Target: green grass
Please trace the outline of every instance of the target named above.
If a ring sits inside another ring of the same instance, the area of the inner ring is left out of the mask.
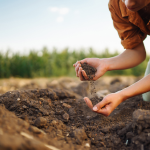
[[[55,49],[54,48],[51,52],[45,47],[41,50],[42,54],[43,55],[39,55],[38,56],[39,52],[35,50],[30,51],[29,55],[22,55],[18,53],[14,53],[11,57],[10,55],[10,51],[4,54],[0,53],[0,78],[18,77],[27,78],[42,77],[71,76],[75,76],[75,71],[73,65],[77,60],[80,60],[88,57],[89,58],[95,57],[102,58],[107,58],[115,56],[119,54],[118,52],[110,53],[108,49],[107,48],[104,52],[98,53],[96,53],[91,47],[87,50],[82,49],[80,50],[68,51],[68,49],[65,49],[60,52],[59,52]],[[123,70],[110,71],[105,74],[107,75],[129,75],[140,76],[144,74],[148,60],[149,60],[149,56],[147,56],[146,60],[138,66],[131,69]]]

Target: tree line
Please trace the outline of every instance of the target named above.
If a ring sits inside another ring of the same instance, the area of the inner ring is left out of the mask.
[[[73,65],[77,60],[80,60],[86,58],[90,58],[94,57],[101,58],[107,58],[115,56],[119,54],[117,51],[113,53],[110,53],[108,49],[105,49],[104,51],[97,53],[91,48],[87,49],[84,49],[69,51],[69,49],[67,48],[60,51],[54,48],[52,51],[48,50],[48,48],[44,47],[40,52],[35,50],[31,50],[28,55],[23,55],[19,53],[13,53],[9,51],[5,53],[0,52],[0,78],[19,77],[24,78],[45,77],[50,77],[67,76],[71,76],[71,77],[75,76],[75,71]],[[131,69],[121,70],[109,71],[105,74],[107,75],[128,75],[141,76],[144,74],[148,60],[149,60],[150,56],[147,56],[145,61],[139,65]]]

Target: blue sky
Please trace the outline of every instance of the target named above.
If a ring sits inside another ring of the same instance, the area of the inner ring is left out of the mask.
[[[105,48],[109,48],[112,53],[114,50],[118,50],[120,52],[124,52],[123,48],[120,43],[120,40],[116,31],[113,26],[112,21],[108,7],[108,0],[44,0],[0,0],[0,50],[5,51],[9,48],[16,52],[21,52],[26,53],[31,49],[35,49],[40,50],[43,46],[47,46],[50,50],[54,47],[61,49],[68,47],[71,49],[76,49],[93,47],[97,52],[102,52]],[[148,37],[145,41],[145,45],[148,53],[150,53],[150,38]]]

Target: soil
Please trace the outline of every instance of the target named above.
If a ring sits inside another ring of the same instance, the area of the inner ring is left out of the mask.
[[[94,77],[97,70],[97,69],[91,66],[85,62],[82,64],[81,65],[81,66],[86,73],[89,79],[89,80],[93,80],[93,76]]]
[[[143,101],[141,95],[128,99],[119,105],[112,113],[109,117],[105,117],[100,114],[97,114],[91,111],[86,105],[83,99],[82,93],[78,93],[75,87],[66,89],[52,88],[38,89],[29,89],[26,85],[26,90],[19,89],[13,91],[9,91],[4,94],[0,95],[0,149],[3,150],[9,149],[10,150],[15,150],[19,149],[24,150],[31,150],[35,149],[40,150],[45,150],[49,149],[54,150],[85,150],[83,149],[99,150],[149,150],[150,144],[150,107],[149,103]],[[95,104],[102,100],[103,97],[98,98],[94,97],[91,101]],[[87,92],[87,84],[81,84],[82,90]],[[118,86],[118,82],[111,82],[110,86],[117,84]],[[32,86],[28,84],[30,88],[32,88]]]
[[[93,77],[95,77],[95,73],[97,72],[97,69],[91,66],[85,62],[82,64],[81,65],[81,66],[86,73],[89,79],[90,83],[90,87],[91,95],[94,95],[95,92],[96,94],[95,83],[93,80]]]

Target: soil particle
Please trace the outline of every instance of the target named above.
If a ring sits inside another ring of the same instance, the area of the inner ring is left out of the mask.
[[[71,105],[64,103],[63,102],[63,106],[69,108],[71,108]]]
[[[69,120],[69,114],[65,113],[63,115],[63,120],[64,118],[66,122],[67,121]]]
[[[35,121],[34,125],[38,127],[42,127],[46,125],[47,121],[44,117],[38,117]]]

